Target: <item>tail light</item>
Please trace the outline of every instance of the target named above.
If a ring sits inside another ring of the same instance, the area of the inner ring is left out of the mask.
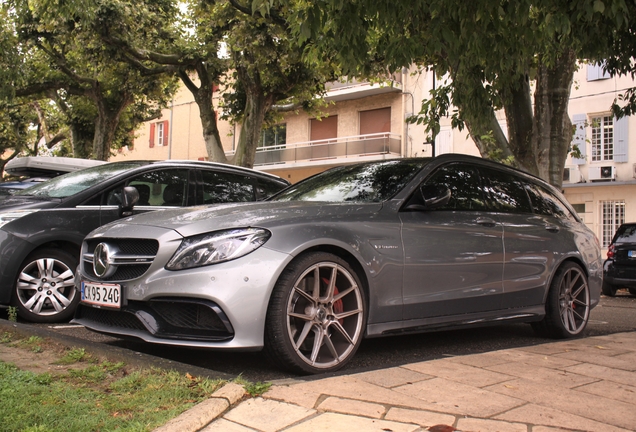
[[[615,255],[615,246],[614,244],[610,244],[607,251],[607,258],[609,259],[613,259]]]

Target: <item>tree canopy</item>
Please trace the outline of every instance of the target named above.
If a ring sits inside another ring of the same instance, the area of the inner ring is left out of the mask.
[[[628,32],[636,10],[633,0],[524,0],[511,2],[507,0],[425,0],[407,1],[361,0],[350,2],[331,0],[315,0],[311,2],[253,0],[252,10],[265,14],[277,13],[277,8],[292,8],[294,12],[289,22],[298,42],[310,45],[306,52],[309,60],[338,48],[337,62],[344,74],[353,75],[366,73],[370,58],[383,63],[391,70],[415,64],[434,69],[438,76],[447,76],[449,80],[436,89],[424,103],[420,115],[413,120],[425,125],[434,136],[441,117],[450,116],[454,127],[466,127],[483,156],[505,161],[542,177],[557,186],[561,185],[563,168],[571,143],[573,131],[567,110],[570,89],[578,60],[600,61],[609,54],[611,35]],[[508,130],[506,135],[495,118],[498,110],[504,110]],[[616,45],[616,51],[624,53],[624,47]]]

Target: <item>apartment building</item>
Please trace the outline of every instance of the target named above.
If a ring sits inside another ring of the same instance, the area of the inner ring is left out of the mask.
[[[430,71],[419,71],[413,68],[394,75],[381,84],[354,81],[331,83],[327,90],[328,105],[319,118],[303,113],[288,113],[278,125],[263,131],[261,143],[256,155],[255,168],[276,174],[295,182],[333,166],[361,161],[416,156],[433,156],[433,147],[422,126],[408,124],[405,119],[420,110],[421,103],[436,83]],[[636,84],[630,77],[611,77],[598,66],[582,64],[576,73],[569,108],[570,116],[576,126],[575,141],[582,153],[581,159],[568,158],[564,175],[563,190],[567,198],[605,247],[618,226],[624,221],[636,221],[636,146],[629,144],[636,139],[636,118],[614,119],[610,112],[611,103],[626,89]],[[203,139],[197,106],[187,89],[181,89],[160,119],[148,123],[139,131],[133,149],[124,149],[110,160],[141,159],[206,159],[207,155]],[[435,140],[435,155],[451,152],[480,155],[466,131],[452,130],[449,119],[442,122],[440,131]],[[231,158],[237,139],[238,129],[221,120],[219,126],[225,151]],[[506,131],[505,117],[500,113],[501,128]]]

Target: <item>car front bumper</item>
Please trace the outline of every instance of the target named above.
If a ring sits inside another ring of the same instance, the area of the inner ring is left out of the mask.
[[[261,349],[264,343],[264,329],[269,298],[279,275],[293,256],[262,247],[247,255],[232,261],[188,270],[170,271],[163,268],[152,270],[139,279],[122,283],[122,309],[97,308],[82,303],[73,321],[95,331],[123,337],[135,337],[151,343],[196,347],[227,349],[256,350]],[[76,280],[76,289],[80,289],[81,279]]]

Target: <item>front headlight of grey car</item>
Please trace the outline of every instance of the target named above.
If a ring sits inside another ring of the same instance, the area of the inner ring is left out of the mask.
[[[182,242],[180,246],[166,266],[167,270],[181,270],[215,264],[235,259],[248,254],[259,248],[270,238],[271,234],[268,230],[256,228],[240,228],[213,232],[186,238]]]

